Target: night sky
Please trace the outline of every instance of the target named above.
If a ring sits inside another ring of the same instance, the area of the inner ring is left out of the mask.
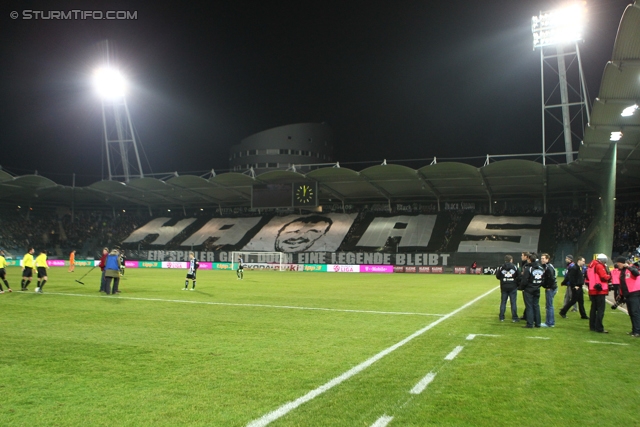
[[[386,160],[466,157],[539,151],[541,138],[540,53],[532,50],[531,17],[562,3],[545,1],[297,1],[125,2],[4,1],[0,10],[0,101],[0,166],[14,174],[38,173],[68,186],[75,171],[78,185],[86,185],[103,177],[101,107],[91,84],[92,71],[101,63],[107,38],[114,50],[117,63],[132,85],[127,96],[132,118],[148,161],[142,157],[144,171],[202,173],[213,168],[219,173],[227,171],[230,147],[251,134],[274,127],[301,122],[325,122],[332,127],[336,138],[335,157],[343,166],[359,169]],[[589,27],[581,50],[590,99],[597,97],[604,65],[610,59],[618,24],[628,0],[589,1]],[[137,12],[136,20],[24,20],[23,10],[74,10],[115,10]],[[430,163],[426,160],[404,164],[415,167]],[[19,19],[11,19],[10,12],[18,11]]]

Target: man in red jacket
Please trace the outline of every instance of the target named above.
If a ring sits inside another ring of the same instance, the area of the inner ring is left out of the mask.
[[[105,274],[106,262],[109,252],[108,248],[104,247],[102,252],[102,256],[100,261],[99,266],[102,272],[101,275],[101,283],[99,292],[106,292],[106,283]]]
[[[605,254],[598,254],[595,260],[591,262],[587,270],[587,274],[589,281],[589,295],[591,302],[590,317],[589,315],[590,330],[601,333],[609,333],[604,329],[603,320],[606,303],[606,297],[609,292],[608,284],[611,279],[606,263],[608,259]]]

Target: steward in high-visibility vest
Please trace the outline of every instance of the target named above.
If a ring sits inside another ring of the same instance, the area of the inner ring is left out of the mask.
[[[626,302],[628,312],[631,320],[632,328],[630,335],[635,338],[640,338],[640,273],[636,267],[632,265],[623,257],[618,257],[615,263],[620,272],[620,286],[623,299],[619,303]]]

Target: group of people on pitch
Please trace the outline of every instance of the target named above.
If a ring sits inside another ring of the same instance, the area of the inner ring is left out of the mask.
[[[587,267],[583,257],[579,257],[574,261],[572,254],[566,257],[566,272],[561,285],[566,286],[567,290],[563,306],[559,313],[562,318],[566,318],[569,310],[577,304],[582,319],[588,319],[590,330],[601,333],[608,333],[603,324],[606,304],[606,298],[610,291],[614,292],[615,301],[614,308],[621,304],[626,303],[632,326],[630,336],[640,339],[640,274],[637,263],[633,264],[624,257],[616,258],[613,271],[607,268],[608,257],[604,254],[599,254]],[[513,263],[512,255],[505,255],[505,262],[496,272],[496,278],[500,280],[501,298],[499,320],[504,322],[507,299],[510,301],[513,322],[519,322],[516,299],[518,290],[522,291],[525,308],[522,318],[526,320],[525,328],[554,327],[555,321],[553,301],[558,289],[555,269],[550,262],[550,256],[544,252],[538,261],[536,253],[522,252],[521,257],[522,265],[520,269]],[[591,306],[590,313],[588,317],[584,307],[583,285],[587,285]],[[545,292],[545,323],[541,323],[540,298],[541,286]]]
[[[123,276],[125,272],[125,260],[124,255],[116,247],[110,251],[105,247],[102,252],[102,256],[98,265],[102,272],[100,286],[100,292],[103,292],[108,295],[120,293],[119,286],[121,276]]]
[[[21,291],[26,292],[33,278],[34,270],[35,270],[37,277],[37,286],[34,291],[37,293],[43,293],[42,290],[48,279],[47,273],[48,269],[47,258],[47,250],[42,250],[35,258],[34,256],[35,250],[31,246],[23,257],[22,268]],[[6,268],[7,264],[4,251],[0,249],[0,278],[6,287],[8,292],[13,292],[6,278]],[[0,294],[5,292],[1,284],[0,285]]]
[[[189,290],[189,280],[193,281],[192,282],[192,286],[191,291],[194,291],[196,286],[196,274],[199,267],[199,263],[195,256],[194,252],[189,252],[189,259],[187,267],[187,272],[185,281],[185,285],[183,290]],[[241,255],[238,259],[238,267],[236,271],[237,276],[239,280],[243,280],[243,275],[244,261]]]

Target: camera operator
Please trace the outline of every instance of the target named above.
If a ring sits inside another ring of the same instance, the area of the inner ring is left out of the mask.
[[[611,279],[606,266],[608,258],[605,254],[598,254],[595,260],[590,263],[587,272],[587,276],[589,284],[589,295],[591,302],[591,306],[589,318],[589,322],[590,330],[601,333],[609,333],[604,328],[603,323],[603,319],[605,311],[606,297],[608,294],[608,284]]]
[[[640,277],[640,273],[636,267],[629,264],[625,257],[618,257],[615,261],[615,266],[620,272],[620,289],[623,300],[617,298],[616,303],[624,301],[626,302],[628,313],[630,317],[632,326],[631,337],[640,338]]]
[[[584,308],[583,285],[585,281],[584,279],[583,268],[585,261],[584,257],[578,257],[575,264],[572,262],[569,267],[561,284],[571,290],[571,296],[570,300],[566,302],[560,312],[560,316],[566,319],[566,315],[570,308],[577,303],[578,305],[580,314],[582,319],[589,319]]]

